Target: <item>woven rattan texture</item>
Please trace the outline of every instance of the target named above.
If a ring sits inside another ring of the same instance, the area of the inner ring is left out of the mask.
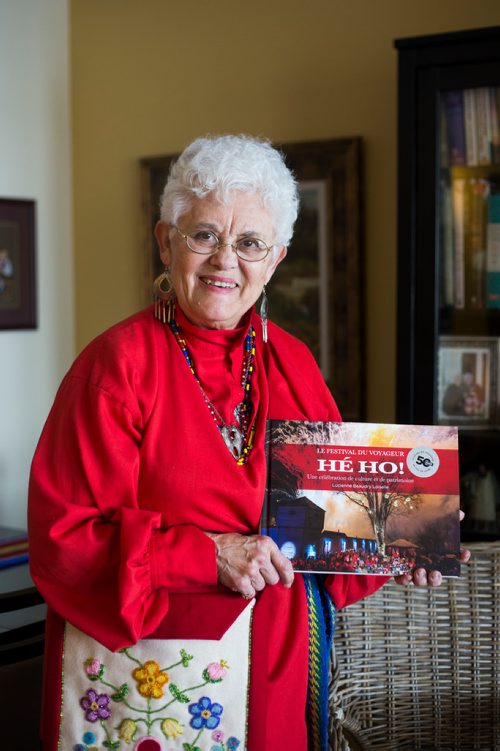
[[[338,613],[335,636],[332,678],[330,688],[332,748],[336,751],[380,750],[387,751],[500,751],[500,542],[468,545],[473,553],[471,564],[463,567],[461,579],[447,579],[440,588],[399,587],[392,580],[373,596]]]

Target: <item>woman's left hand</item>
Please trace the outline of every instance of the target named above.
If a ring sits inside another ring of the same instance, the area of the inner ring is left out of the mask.
[[[436,587],[441,585],[443,577],[440,571],[432,571],[428,572],[423,568],[417,568],[412,572],[394,577],[395,582],[400,585],[407,585],[411,583],[417,586],[427,586]],[[470,549],[462,549],[460,552],[459,559],[460,563],[465,564],[469,562],[471,555]],[[460,521],[462,521],[464,517],[464,512],[460,510]]]

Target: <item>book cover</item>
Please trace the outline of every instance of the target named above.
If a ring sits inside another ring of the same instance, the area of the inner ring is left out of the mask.
[[[466,165],[466,149],[463,96],[463,90],[450,90],[443,93],[443,103],[447,125],[447,138],[449,153],[449,165]]]
[[[440,184],[440,259],[441,266],[440,271],[440,299],[442,307],[453,307],[454,303],[454,287],[455,277],[454,256],[453,233],[453,213],[451,187],[447,179],[441,179]]]
[[[465,199],[466,195],[465,185],[466,181],[463,177],[453,177],[451,187],[452,216],[453,226],[454,266],[455,271],[453,283],[454,289],[454,306],[458,309],[463,309],[465,305],[465,224],[464,219],[466,207],[466,203]]]
[[[27,562],[28,560],[28,536],[26,530],[0,526],[0,569]]]
[[[492,124],[490,98],[490,92],[488,87],[479,87],[475,91],[477,118],[477,150],[478,164],[483,165],[490,165],[492,153]]]
[[[456,427],[270,420],[267,427],[266,446],[268,462],[268,472],[261,527],[262,534],[269,535],[292,562],[294,569],[301,572],[399,575],[421,566],[429,570],[440,570],[444,576],[458,576],[460,572],[459,556],[460,544],[459,504],[458,431]]]
[[[486,278],[486,256],[488,213],[488,198],[490,191],[490,182],[482,178],[470,178],[467,183],[466,209],[464,213],[465,271],[466,308],[480,309],[485,306]]]
[[[486,250],[486,306],[489,308],[500,308],[500,192],[491,192],[488,198],[488,216]]]
[[[464,119],[466,150],[466,165],[473,166],[477,165],[479,161],[478,152],[478,139],[477,120],[476,97],[476,89],[465,89],[463,93]]]

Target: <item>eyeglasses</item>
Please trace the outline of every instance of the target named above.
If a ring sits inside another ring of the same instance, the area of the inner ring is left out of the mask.
[[[235,243],[222,242],[216,234],[209,230],[199,230],[195,232],[187,234],[183,232],[175,225],[171,225],[183,238],[187,246],[191,251],[199,254],[210,255],[215,253],[221,248],[230,246],[240,259],[250,262],[256,262],[264,260],[272,249],[272,246],[268,246],[259,238],[252,236],[245,236],[239,239]]]

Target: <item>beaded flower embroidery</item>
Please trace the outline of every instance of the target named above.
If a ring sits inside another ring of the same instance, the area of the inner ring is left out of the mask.
[[[102,748],[111,749],[121,749],[123,743],[137,751],[169,751],[158,738],[151,735],[157,727],[167,741],[172,741],[183,735],[182,751],[231,751],[240,747],[240,740],[231,735],[225,743],[223,730],[214,731],[221,723],[224,710],[223,705],[200,691],[223,681],[229,669],[228,663],[224,660],[210,662],[201,672],[200,681],[193,686],[183,687],[171,678],[172,673],[188,667],[193,657],[184,649],[180,649],[179,660],[166,667],[161,667],[153,658],[142,662],[135,657],[131,649],[126,648],[117,653],[136,665],[130,673],[133,681],[115,685],[106,679],[106,664],[92,657],[84,661],[83,668],[85,675],[91,682],[102,684],[102,693],[90,687],[79,701],[86,720],[96,728],[99,724],[103,734],[99,740],[95,731],[83,733],[82,741],[74,745],[74,751],[97,751]],[[125,707],[127,716],[117,723],[113,721],[112,703],[120,704]],[[176,705],[185,707],[185,722],[171,715],[171,710]],[[205,738],[209,744],[202,749],[198,744]]]

